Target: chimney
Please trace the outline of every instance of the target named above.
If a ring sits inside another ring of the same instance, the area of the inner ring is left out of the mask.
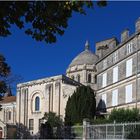
[[[121,33],[121,42],[122,42],[126,41],[129,37],[129,31],[130,30],[126,29]]]
[[[104,55],[110,51],[115,47],[116,47],[116,46],[118,43],[117,39],[114,37],[113,38],[107,39],[96,43],[96,55],[100,56],[98,57],[100,58],[104,56]]]
[[[140,17],[139,17],[136,22],[135,27],[135,31],[138,32],[140,31]]]

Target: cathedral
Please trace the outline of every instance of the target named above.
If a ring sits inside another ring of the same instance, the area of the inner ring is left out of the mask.
[[[31,135],[39,135],[39,129],[42,117],[43,117],[45,112],[51,111],[64,118],[65,114],[65,109],[68,97],[72,95],[78,86],[83,85],[89,86],[95,91],[96,95],[97,109],[101,112],[105,111],[110,112],[114,108],[133,108],[135,107],[140,108],[140,17],[135,24],[135,32],[130,36],[128,28],[121,33],[121,39],[120,43],[116,38],[110,38],[96,43],[95,46],[96,50],[95,53],[90,50],[90,46],[87,40],[86,42],[83,51],[74,58],[68,67],[65,75],[59,75],[36,80],[18,84],[16,97],[10,96],[4,97],[0,104],[2,105],[2,109],[0,112],[0,138],[6,138],[7,133],[7,125],[16,125],[21,124],[25,126],[29,129]]]

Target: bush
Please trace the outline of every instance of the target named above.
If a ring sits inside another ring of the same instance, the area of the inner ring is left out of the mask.
[[[95,124],[101,124],[110,123],[114,123],[114,121],[117,123],[131,122],[135,122],[140,121],[140,118],[139,109],[134,108],[132,109],[126,109],[122,108],[120,109],[113,109],[110,114],[108,118],[99,118],[92,120],[92,123]]]
[[[45,113],[43,118],[48,121],[46,123],[41,125],[40,134],[41,134],[40,137],[42,139],[54,139],[58,138],[61,139],[62,137],[62,130],[63,122],[61,118],[59,118],[61,117],[55,114],[57,113],[52,112],[46,113]],[[56,128],[55,131],[56,132],[52,131],[55,129],[54,128]]]
[[[105,118],[98,118],[90,121],[92,122],[90,123],[95,124],[101,124],[112,123],[109,119]]]
[[[139,110],[135,108],[131,109],[126,109],[123,108],[119,109],[114,109],[112,110],[110,116],[109,114],[109,119],[112,123],[114,120],[119,123],[119,122],[123,123],[121,122],[131,122],[140,121],[140,119]]]

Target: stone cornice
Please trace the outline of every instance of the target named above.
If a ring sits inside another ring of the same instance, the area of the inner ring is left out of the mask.
[[[26,88],[30,86],[41,85],[41,84],[50,83],[50,84],[55,81],[56,82],[60,82],[61,80],[64,84],[64,82],[67,83],[74,85],[81,85],[79,82],[75,81],[68,77],[64,75],[57,75],[59,76],[55,76],[41,79],[36,80],[23,83],[18,84],[17,86],[17,90],[20,90],[20,88],[24,88],[25,87]]]
[[[63,75],[57,75],[59,76],[55,76],[41,79],[31,81],[23,83],[21,83],[17,85],[17,89],[22,87],[26,87],[30,86],[39,85],[51,82],[59,80],[62,80]]]

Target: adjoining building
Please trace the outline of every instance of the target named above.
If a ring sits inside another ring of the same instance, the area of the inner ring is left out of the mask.
[[[15,125],[16,127],[16,96],[12,96],[11,94],[7,93],[6,93],[4,97],[1,99],[0,103],[1,107],[0,116],[0,138],[7,138],[8,133],[10,137],[11,135],[11,138],[14,134],[13,133],[16,132]],[[11,134],[10,132],[11,130],[12,132]]]
[[[101,102],[103,111],[107,109],[107,111],[111,111],[114,108],[132,108],[136,107],[140,108],[140,17],[136,22],[135,32],[133,35],[129,36],[129,30],[127,29],[122,32],[121,36],[121,40],[120,44],[115,38],[110,39],[96,43],[96,53],[99,57],[98,61],[96,63],[97,74],[96,72],[97,79],[97,87],[96,94],[98,102],[98,103]],[[99,105],[100,109],[101,105]]]
[[[61,75],[40,79],[23,83],[17,84],[17,89],[16,102],[14,102],[16,109],[16,123],[20,125],[21,124],[28,128],[32,135],[39,135],[39,129],[42,117],[43,117],[45,112],[53,111],[64,118],[65,113],[65,109],[68,97],[72,95],[78,86],[83,85],[88,85],[95,90],[97,102],[97,109],[101,112],[108,112],[115,108],[133,108],[135,107],[140,108],[140,18],[136,22],[136,30],[133,35],[129,35],[129,30],[127,29],[121,33],[121,42],[119,43],[116,38],[112,38],[98,42],[96,44],[96,51],[94,54],[90,49],[88,41],[86,42],[84,51],[77,55],[72,61],[68,67],[66,71],[66,75]],[[4,119],[0,121],[4,122]],[[5,127],[0,127],[3,129]]]

